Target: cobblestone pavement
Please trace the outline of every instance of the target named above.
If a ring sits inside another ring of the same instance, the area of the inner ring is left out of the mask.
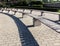
[[[39,46],[60,46],[60,33],[59,33],[54,30],[53,30],[45,25],[41,23],[41,25],[40,26],[32,27],[29,28],[30,31],[36,40],[38,42]],[[28,22],[33,23],[31,22],[30,22],[30,18],[26,17],[28,18],[23,18],[24,20],[23,21],[26,25],[27,23]],[[56,18],[58,21],[58,17],[56,15],[55,18],[51,18],[50,16],[45,16],[51,19],[54,19],[56,22]],[[37,15],[38,14],[41,14],[39,13],[36,12],[35,10],[33,13],[35,14],[35,13],[35,11]],[[53,16],[54,16],[54,15],[53,14]]]
[[[21,44],[19,36],[18,30],[16,25],[12,19],[13,18],[9,18],[11,17],[4,15],[6,14],[1,14],[0,12],[0,46],[21,46]]]
[[[0,24],[1,28],[0,26],[0,39],[1,37],[0,42],[0,46],[39,46],[35,39],[34,38],[31,33],[28,29],[23,22],[22,22],[16,17],[12,15],[6,14],[7,15],[3,14],[0,14],[1,15],[0,19],[1,17],[0,22],[1,20]]]
[[[60,33],[59,33],[54,30],[53,30],[45,25],[41,23],[41,25],[39,26],[34,27],[30,27],[28,28],[36,40],[39,45],[40,46],[60,46]],[[29,17],[23,17],[25,18],[21,19],[26,25],[32,24],[32,22],[30,21],[33,21],[29,19],[33,19]]]
[[[38,26],[33,28],[34,27],[30,28],[29,28],[31,33],[32,33],[37,42],[38,42],[39,46],[60,46],[60,33],[58,33],[55,31],[51,29],[43,24],[40,25],[42,26]]]
[[[21,43],[21,39],[20,41],[18,30],[15,23],[14,22],[10,17],[3,14],[0,14],[0,46],[22,46]],[[32,34],[35,39],[39,45],[40,46],[60,46],[60,33],[58,33],[50,28],[43,24],[41,24],[41,26],[32,27],[28,28],[29,30]],[[28,21],[31,19],[29,18],[24,18],[20,20],[24,21],[22,22],[26,24],[27,25],[30,25],[26,23],[29,23],[33,21]],[[3,20],[3,18],[4,18],[4,19]],[[31,24],[32,24],[33,23],[31,23]]]

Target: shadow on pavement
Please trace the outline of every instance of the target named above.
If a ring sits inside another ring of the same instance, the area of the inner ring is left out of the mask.
[[[19,34],[21,40],[22,46],[39,46],[37,42],[34,38],[33,36],[25,24],[20,20],[16,17],[12,15],[4,13],[2,14],[5,14],[10,17],[14,20],[18,28]]]

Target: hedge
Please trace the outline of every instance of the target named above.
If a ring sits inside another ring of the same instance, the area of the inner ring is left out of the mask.
[[[46,8],[42,7],[44,8],[38,7],[36,7],[32,6],[34,7],[22,6],[18,6],[14,8],[19,8],[28,9],[32,9],[41,10],[52,11],[57,12],[58,10],[59,9],[53,8]]]

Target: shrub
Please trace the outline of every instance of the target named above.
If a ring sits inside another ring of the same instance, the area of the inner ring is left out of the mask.
[[[33,5],[42,5],[44,4],[40,1],[32,1],[28,4],[32,6]]]

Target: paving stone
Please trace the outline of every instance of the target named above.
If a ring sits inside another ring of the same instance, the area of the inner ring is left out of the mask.
[[[24,38],[21,38],[19,36],[18,30],[17,27],[14,21],[13,21],[14,20],[9,17],[10,17],[3,14],[0,14],[1,16],[0,16],[0,46],[22,46],[21,41],[20,39],[22,39],[23,40],[23,43],[25,39]],[[34,39],[37,41],[38,44],[39,44],[39,46],[60,46],[60,33],[57,32],[43,24],[42,24],[39,26],[28,28],[31,33],[33,35]],[[30,21],[31,17],[28,17],[28,16],[26,18],[21,19],[22,22],[27,25],[30,23],[30,24],[33,24],[31,23],[32,21]],[[27,43],[24,43],[24,46],[29,46],[29,44],[30,42],[28,42],[28,44]],[[30,44],[30,46],[34,46],[34,44]],[[21,37],[23,37],[21,33]],[[29,39],[26,38],[29,41]],[[29,22],[28,22],[29,21]],[[22,33],[22,32],[21,32]],[[34,41],[33,41],[34,42]],[[35,46],[36,46],[36,45]]]
[[[15,23],[12,18],[11,18],[8,16],[4,14],[1,14],[0,12],[0,46],[21,46],[21,42],[20,39],[17,27]],[[13,28],[13,26],[14,26],[14,27]]]

